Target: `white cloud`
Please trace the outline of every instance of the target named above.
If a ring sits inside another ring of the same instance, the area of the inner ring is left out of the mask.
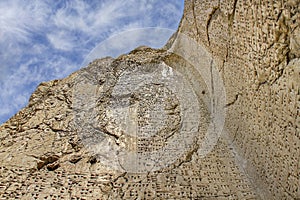
[[[31,1],[15,0],[0,0],[0,7],[0,99],[0,123],[7,119],[7,117],[15,112],[25,105],[31,93],[39,82],[45,81],[56,78],[62,78],[80,67],[83,59],[90,51],[100,43],[108,38],[110,38],[102,47],[103,51],[92,54],[100,57],[106,53],[115,56],[130,50],[144,42],[157,47],[163,45],[167,39],[167,34],[164,34],[159,37],[150,37],[141,31],[135,31],[140,28],[151,27],[159,27],[163,28],[176,29],[182,13],[182,5],[183,0],[179,1],[157,0],[112,0],[90,1],[76,0],[54,1],[43,1],[35,0]],[[111,39],[110,36],[124,31],[135,30],[123,38],[117,38]],[[157,36],[161,34],[158,33],[152,33]],[[144,39],[148,37],[148,41]]]
[[[163,46],[166,40],[176,31],[172,29],[149,27],[151,28],[146,28],[132,29],[118,33],[109,38],[102,42],[93,49],[85,58],[81,66],[86,66],[87,64],[95,59],[108,56],[116,57],[123,53],[129,52],[139,46],[144,45],[150,46],[155,48],[159,48]]]
[[[54,32],[47,34],[47,37],[48,39],[55,49],[57,49],[67,51],[71,51],[74,47],[75,44],[76,46],[76,41],[74,41],[73,35],[65,31],[56,31],[58,32]]]
[[[1,81],[0,88],[0,101],[1,105],[0,110],[0,119],[10,114],[11,115],[26,105],[31,94],[37,85],[41,82],[56,78],[63,78],[63,75],[69,74],[74,70],[74,66],[66,58],[62,57],[57,57],[47,60],[44,66],[39,66],[35,64],[38,61],[34,58],[25,63],[21,64],[18,68],[16,72],[8,76],[5,81]]]
[[[44,26],[49,10],[47,5],[41,1],[33,1],[33,3],[28,3],[27,1],[15,0],[10,1],[0,1],[0,14],[1,12],[0,18],[1,36],[0,41],[3,42],[8,39],[17,42],[23,42],[28,40],[30,35],[32,31],[37,31]]]
[[[58,9],[51,18],[54,23],[55,29],[51,30],[49,34],[52,36],[50,42],[54,42],[53,46],[57,47],[55,42],[62,40],[61,34],[56,34],[56,28],[61,31],[85,34],[89,38],[99,38],[100,33],[106,32],[109,34],[124,30],[128,30],[128,28],[136,28],[160,26],[167,28],[176,28],[179,18],[181,14],[181,10],[177,9],[173,2],[165,1],[162,4],[160,0],[151,1],[147,0],[146,1],[130,0],[119,0],[101,1],[101,3],[91,5],[78,0],[75,0],[70,3]],[[176,25],[174,27],[164,26],[170,22]],[[164,13],[172,13],[172,15],[167,15]],[[154,7],[155,4],[161,7]],[[76,42],[85,42],[80,40]],[[151,14],[155,12],[155,15]],[[160,8],[163,6],[164,9]]]

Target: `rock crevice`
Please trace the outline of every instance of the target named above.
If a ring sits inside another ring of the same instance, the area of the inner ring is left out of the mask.
[[[61,80],[56,80],[40,84],[30,98],[28,106],[23,109],[0,127],[0,199],[66,199],[77,198],[100,199],[300,199],[299,183],[300,173],[299,163],[300,153],[300,78],[299,0],[270,2],[228,0],[222,1],[186,0],[184,14],[177,32],[172,37],[163,49],[153,49],[143,46],[115,59],[109,57],[95,60],[86,67]]]

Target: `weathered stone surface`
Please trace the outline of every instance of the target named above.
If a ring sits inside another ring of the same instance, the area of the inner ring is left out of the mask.
[[[222,75],[226,89],[227,105],[226,131],[229,135],[241,157],[247,161],[244,166],[247,173],[264,199],[295,199],[300,198],[300,169],[299,165],[300,151],[300,89],[299,73],[300,65],[299,59],[300,1],[296,0],[286,1],[248,1],[234,0],[216,1],[194,0],[185,2],[186,7],[179,31],[189,36],[206,47],[207,50],[213,54],[213,58],[219,62],[218,68]]]
[[[222,138],[205,157],[200,145],[205,140],[211,115],[205,101],[205,92],[194,92],[195,88],[200,91],[201,79],[194,74],[186,77],[193,67],[178,55],[164,50],[154,50],[144,47],[116,59],[106,58],[95,61],[85,68],[62,80],[41,84],[31,98],[29,105],[1,127],[1,198],[39,199],[43,198],[60,199],[82,198],[95,199],[212,199],[237,199],[257,197],[246,176],[235,163],[233,151]],[[202,91],[209,91],[204,86]]]
[[[273,2],[247,1],[199,1],[193,0],[185,2],[185,12],[178,31],[162,50],[155,50],[145,47],[140,47],[127,55],[123,55],[116,59],[106,58],[96,60],[87,67],[80,70],[63,79],[40,84],[31,97],[28,105],[12,118],[0,127],[0,199],[268,199],[299,199],[300,115],[299,5],[299,1]],[[226,116],[225,130],[222,130]]]

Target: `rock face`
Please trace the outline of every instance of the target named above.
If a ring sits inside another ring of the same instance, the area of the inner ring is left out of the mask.
[[[300,78],[299,1],[278,2],[240,1],[195,1],[185,1],[185,11],[178,31],[170,40],[164,49],[156,50],[146,47],[140,47],[128,54],[115,58],[105,58],[93,61],[90,65],[72,74],[67,78],[40,84],[31,97],[28,105],[7,122],[0,127],[0,197],[4,199],[296,199],[300,197],[299,185],[300,129]]]
[[[299,32],[300,28],[300,1],[251,1],[230,0],[226,1],[186,1],[184,16],[178,32],[188,35],[199,43],[205,46],[207,50],[213,54],[213,58],[219,63],[217,67],[222,75],[226,89],[227,104],[226,109],[226,131],[240,155],[245,159],[245,170],[265,199],[293,199],[300,198],[300,166],[300,89],[300,62],[299,58],[300,48]]]
[[[214,142],[208,133],[212,115],[207,104],[206,91],[209,91],[192,65],[178,55],[166,50],[154,50],[144,46],[116,59],[108,58],[96,60],[87,67],[62,80],[42,83],[31,97],[30,104],[9,121],[1,127],[1,194],[3,198],[38,199],[44,198],[57,199],[85,198],[90,199],[172,199],[227,198],[240,199],[257,197],[247,177],[235,162],[233,151],[222,137],[210,152],[206,152],[206,145]],[[202,60],[209,61],[209,54],[202,49]],[[201,66],[209,66],[212,64],[204,62]]]

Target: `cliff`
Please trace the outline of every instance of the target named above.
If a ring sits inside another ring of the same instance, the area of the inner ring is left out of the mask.
[[[299,165],[300,151],[300,98],[299,94],[300,78],[299,74],[300,70],[300,20],[300,1],[236,1],[186,1],[185,13],[178,31],[194,39],[212,53],[213,57],[218,63],[217,67],[222,76],[226,90],[227,103],[226,108],[226,131],[237,151],[242,158],[244,167],[251,180],[258,190],[262,192],[266,199],[295,199],[300,197],[299,184],[300,169]]]
[[[84,68],[63,79],[40,84],[31,97],[27,106],[0,127],[0,197],[4,199],[205,199],[295,199],[300,198],[299,184],[300,132],[300,52],[299,1],[273,2],[247,1],[206,1],[186,0],[184,14],[177,32],[162,49],[157,50],[146,47],[140,47],[126,55],[115,58],[103,58],[94,61]]]

